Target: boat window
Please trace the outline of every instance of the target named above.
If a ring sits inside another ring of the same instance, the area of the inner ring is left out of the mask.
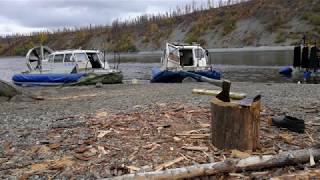
[[[195,49],[195,57],[198,58],[204,58],[204,54],[202,49]]]
[[[54,62],[53,59],[54,61],[53,56],[53,55],[49,55],[48,62]]]
[[[54,57],[54,63],[58,63],[63,62],[64,54],[56,54]]]
[[[87,53],[87,55],[89,59],[92,66],[92,68],[102,68],[101,61],[100,63],[99,57],[97,53]]]
[[[179,56],[179,49],[175,47],[169,46],[168,47],[169,55],[169,59],[173,61],[179,62],[180,61]]]
[[[75,53],[75,56],[78,62],[81,61],[79,62],[83,61],[87,61],[88,60],[86,54],[82,53]]]
[[[74,60],[75,59],[71,58],[72,54],[66,54],[65,57],[64,62],[74,62]]]

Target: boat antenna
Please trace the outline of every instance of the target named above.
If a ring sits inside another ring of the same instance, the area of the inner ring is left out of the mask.
[[[118,69],[120,64],[121,57],[120,56],[120,52],[118,52],[118,59],[117,68],[115,69]]]
[[[106,67],[106,56],[105,58],[106,54],[104,49],[103,53],[104,55],[104,70]]]
[[[41,74],[42,72],[42,62],[44,59],[44,49],[42,44],[40,44],[40,47],[41,59],[39,57],[39,68]]]
[[[104,61],[104,69],[106,69],[106,52],[105,54],[106,50],[105,47],[105,43],[103,43],[103,47]]]

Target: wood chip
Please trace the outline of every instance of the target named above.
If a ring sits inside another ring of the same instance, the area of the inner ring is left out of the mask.
[[[174,141],[178,142],[181,141],[181,138],[175,136],[174,138],[173,136]]]
[[[103,146],[97,146],[98,151],[99,149],[100,154],[104,155],[108,154],[108,153]]]
[[[292,134],[286,133],[280,133],[279,136],[281,138],[287,143],[291,143],[293,140],[294,139]]]
[[[182,149],[194,151],[208,151],[209,148],[207,147],[193,146],[186,146],[182,147]]]
[[[159,147],[161,146],[159,144],[155,144],[151,149],[146,152],[150,153],[153,152],[155,150]]]
[[[163,170],[163,169],[171,166],[185,159],[184,157],[180,157],[176,159],[162,164],[156,167],[155,166],[155,171],[159,171]]]
[[[209,128],[210,126],[210,124],[205,123],[201,123],[199,124],[201,128]]]
[[[152,144],[148,144],[144,146],[141,146],[145,149],[149,149],[153,148],[156,144],[157,143],[150,143]]]
[[[126,166],[129,170],[134,171],[139,171],[141,168],[133,166]]]
[[[55,150],[59,148],[60,146],[60,144],[50,144],[49,147],[50,149]]]
[[[194,134],[182,133],[178,133],[175,135],[180,136],[187,136],[195,138],[193,137],[202,138],[210,137],[210,134]]]
[[[74,154],[74,157],[80,160],[87,161],[91,160],[93,158],[88,157],[85,157],[79,154]]]
[[[310,134],[310,133],[306,131],[307,136],[308,136],[312,143],[313,144],[314,143],[314,139],[313,138]]]
[[[243,159],[248,157],[251,155],[248,153],[237,150],[231,150],[231,156],[237,158],[239,158]]]
[[[105,130],[101,130],[97,132],[99,133],[97,137],[100,138],[102,138],[106,135],[112,132],[113,131],[108,130],[104,131]]]
[[[254,176],[264,176],[270,173],[268,172],[270,171],[265,171],[261,172],[252,172],[251,175]]]
[[[129,157],[129,161],[131,161],[135,158],[137,153],[138,153],[138,151],[134,151]]]
[[[241,175],[243,174],[235,173],[229,173],[229,175],[235,177],[246,178],[248,176]]]
[[[311,151],[312,150],[309,150],[310,156],[310,165],[311,167],[315,166],[316,163],[315,162],[314,157]]]

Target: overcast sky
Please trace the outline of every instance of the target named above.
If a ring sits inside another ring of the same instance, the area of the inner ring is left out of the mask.
[[[143,14],[152,14],[163,13],[174,9],[178,6],[182,7],[186,4],[191,4],[194,0],[0,0],[0,35],[9,34],[18,32],[23,33],[48,29],[50,30],[63,27],[88,26],[89,24],[96,25],[101,25],[110,24],[113,20],[118,18],[123,19],[128,19]],[[195,0],[199,6],[202,4],[206,4],[208,0]]]

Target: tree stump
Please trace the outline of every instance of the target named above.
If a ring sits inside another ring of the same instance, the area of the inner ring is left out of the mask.
[[[213,145],[220,149],[236,149],[244,151],[245,150],[250,150],[255,151],[260,145],[259,141],[260,121],[260,113],[261,103],[260,99],[250,105],[252,106],[244,106],[240,105],[237,101],[227,102],[223,102],[215,98],[211,101],[211,136]]]

